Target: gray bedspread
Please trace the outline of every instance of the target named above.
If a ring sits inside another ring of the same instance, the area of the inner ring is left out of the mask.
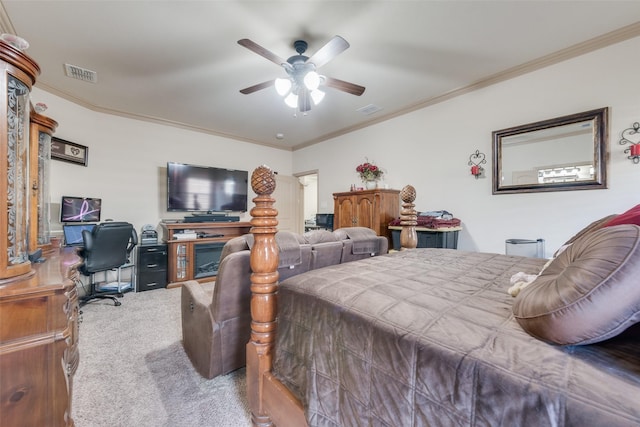
[[[416,249],[310,271],[281,282],[278,295],[278,329],[273,373],[301,399],[311,426],[616,426],[640,426],[640,333],[626,335],[597,345],[569,347],[553,346],[531,337],[519,327],[511,312],[512,297],[507,294],[510,277],[517,272],[538,273],[546,260],[441,249]]]

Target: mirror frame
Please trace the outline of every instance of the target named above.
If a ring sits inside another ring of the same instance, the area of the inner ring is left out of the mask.
[[[503,194],[560,191],[596,189],[607,189],[608,151],[608,107],[597,109],[509,128],[493,132],[493,194]],[[593,141],[594,179],[571,182],[563,182],[540,184],[500,185],[502,172],[502,138],[524,134],[530,132],[592,120],[594,121]]]

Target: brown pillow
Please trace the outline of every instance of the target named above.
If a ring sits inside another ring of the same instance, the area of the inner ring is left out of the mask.
[[[601,228],[578,239],[549,264],[537,279],[519,293],[514,301],[513,312],[519,324],[532,336],[555,344],[589,344],[605,340],[618,334],[640,320],[640,227],[635,225],[621,225],[614,227]]]

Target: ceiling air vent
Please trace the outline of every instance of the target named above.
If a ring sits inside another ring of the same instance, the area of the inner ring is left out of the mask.
[[[365,115],[370,115],[382,110],[382,108],[378,106],[373,104],[370,104],[355,110]]]
[[[92,83],[97,83],[97,72],[93,71],[69,64],[65,64],[65,72],[68,77]]]

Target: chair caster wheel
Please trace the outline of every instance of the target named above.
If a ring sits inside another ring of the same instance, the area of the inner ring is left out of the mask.
[[[120,306],[122,303],[121,302],[116,300],[115,302],[114,300],[114,306]]]

